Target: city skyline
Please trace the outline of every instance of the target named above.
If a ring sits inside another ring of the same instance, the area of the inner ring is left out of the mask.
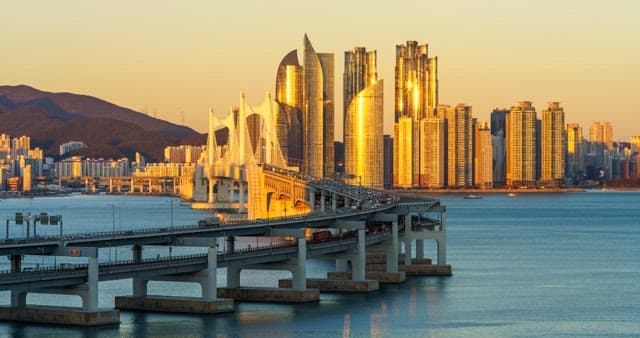
[[[638,45],[631,43],[640,31],[632,16],[640,5],[631,1],[617,2],[615,7],[601,2],[566,1],[561,3],[520,1],[483,3],[427,4],[408,2],[389,4],[368,4],[366,14],[355,17],[348,15],[364,7],[360,2],[341,4],[334,2],[318,5],[281,1],[273,3],[160,4],[142,1],[131,4],[117,3],[101,4],[91,2],[68,5],[45,3],[34,6],[27,3],[9,3],[6,9],[5,28],[0,34],[8,47],[3,53],[3,84],[25,84],[56,92],[74,92],[100,97],[172,122],[205,131],[208,106],[223,114],[236,104],[238,93],[243,89],[250,103],[259,102],[267,90],[273,94],[274,70],[292,46],[298,46],[301,34],[308,33],[321,50],[335,55],[359,45],[378,51],[379,78],[393,79],[394,47],[409,40],[430,44],[439,59],[440,102],[452,105],[464,103],[473,107],[474,114],[481,120],[487,120],[492,108],[508,107],[515,102],[525,100],[541,107],[547,102],[560,101],[566,112],[565,122],[588,126],[591,121],[609,120],[615,129],[614,140],[626,140],[636,134],[631,113],[626,113],[634,94],[634,80],[640,72]],[[391,135],[393,123],[393,84],[388,80],[385,84],[384,132]],[[336,140],[342,137],[342,111],[336,109]],[[277,9],[288,7],[286,12],[315,13],[310,16],[285,14]],[[402,20],[390,16],[394,10],[403,12]],[[338,61],[334,74],[341,74],[343,65]],[[335,91],[340,92],[343,86],[338,76]],[[335,105],[342,108],[342,98],[337,94]],[[271,24],[285,19],[288,25]],[[521,16],[524,11],[527,15],[526,26]],[[331,24],[326,23],[325,17],[332,17]]]

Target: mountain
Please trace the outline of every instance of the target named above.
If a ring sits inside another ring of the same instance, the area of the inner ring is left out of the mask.
[[[164,148],[169,145],[188,144],[202,145],[198,141],[207,138],[192,129],[148,116],[142,113],[125,108],[94,97],[69,93],[52,93],[38,90],[29,86],[21,85],[18,86],[0,86],[0,133],[6,133],[14,137],[24,135],[30,136],[32,145],[41,147],[47,155],[57,157],[60,144],[70,141],[83,141],[88,147],[73,154],[95,157],[106,157],[119,158],[125,156],[133,160],[137,150],[150,161],[162,161]]]

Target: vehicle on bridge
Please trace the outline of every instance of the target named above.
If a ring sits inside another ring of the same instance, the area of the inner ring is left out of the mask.
[[[214,216],[212,217],[207,217],[202,220],[198,221],[198,225],[201,227],[205,227],[220,226],[221,222],[219,218],[220,217]]]

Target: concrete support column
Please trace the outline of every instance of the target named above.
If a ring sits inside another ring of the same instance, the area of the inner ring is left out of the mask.
[[[352,275],[354,281],[365,281],[366,253],[366,235],[364,229],[358,229],[357,258],[352,261]]]
[[[134,297],[143,297],[147,296],[148,284],[148,280],[138,277],[134,277],[132,280],[132,291]],[[142,261],[142,245],[134,245],[132,248],[132,258],[135,263],[138,263]]]
[[[350,199],[346,197],[344,197],[344,206],[346,209],[350,208],[351,199]]]
[[[202,285],[202,298],[206,300],[217,300],[217,251],[215,247],[209,247],[208,249],[207,272],[207,276],[204,283]]]
[[[239,212],[241,213],[245,211],[244,204],[245,199],[244,192],[244,185],[245,185],[243,181],[239,181]]]
[[[315,189],[311,188],[309,190],[309,197],[310,211],[313,212],[315,208]]]
[[[416,242],[416,258],[421,259],[423,259],[425,255],[424,248],[424,244],[425,240],[423,239],[417,239]]]
[[[409,265],[411,265],[412,257],[412,240],[410,239],[408,239],[404,241],[404,251],[405,249],[404,256],[405,254],[404,260],[404,264],[408,266]]]
[[[233,236],[228,236],[226,240],[227,242],[227,253],[233,253],[235,250],[235,237]]]
[[[89,311],[96,311],[98,308],[98,294],[99,268],[98,259],[94,257],[88,257],[88,280],[87,287],[88,285],[87,295],[84,300],[83,309]]]
[[[442,238],[436,241],[437,245],[437,249],[438,253],[437,262],[438,265],[446,265],[446,239]]]
[[[208,197],[207,199],[208,203],[214,203],[214,186],[215,182],[213,178],[211,177],[207,177],[208,185]]]
[[[228,266],[227,269],[227,288],[239,288],[240,286],[240,275],[241,269],[237,266]]]
[[[398,221],[394,221],[392,224],[392,241],[391,246],[387,249],[386,260],[386,271],[392,273],[398,272],[398,256],[399,252],[398,229]]]
[[[336,259],[335,262],[335,268],[336,272],[346,272],[348,271],[348,267],[347,260],[345,259]]]
[[[26,292],[12,291],[11,292],[10,297],[11,307],[25,307],[26,305],[26,298],[27,294]]]
[[[20,272],[21,270],[21,264],[22,256],[20,255],[11,255],[11,264],[10,271],[13,272]]]
[[[292,288],[295,290],[306,290],[306,258],[307,254],[306,239],[304,238],[298,238],[298,247],[297,264],[292,270]]]
[[[334,212],[337,208],[337,199],[338,197],[336,193],[332,193],[331,196],[331,207]]]
[[[325,190],[321,190],[320,193],[320,211],[323,212],[325,211],[325,204],[326,194]]]

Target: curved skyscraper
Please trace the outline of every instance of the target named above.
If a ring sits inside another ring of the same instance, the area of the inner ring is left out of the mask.
[[[286,157],[288,166],[301,166],[303,157],[302,152],[303,137],[302,130],[303,84],[303,75],[302,68],[298,61],[297,50],[293,50],[283,58],[278,68],[276,80],[276,100],[278,107],[276,122],[276,128],[278,140],[281,148],[282,154]]]
[[[358,47],[351,51],[345,52],[344,83],[344,134],[345,156],[345,172],[351,179],[351,184],[360,184],[368,187],[383,188],[383,154],[384,150],[383,129],[383,81],[377,79],[377,63],[375,51],[367,52],[364,47]]]
[[[289,165],[300,166],[303,173],[315,177],[333,177],[334,169],[334,55],[330,53],[316,53],[306,34],[303,39],[302,65],[299,64],[296,49],[285,56],[279,66],[276,81],[276,100],[279,105],[279,110],[277,120],[278,137],[283,153],[287,154]]]

